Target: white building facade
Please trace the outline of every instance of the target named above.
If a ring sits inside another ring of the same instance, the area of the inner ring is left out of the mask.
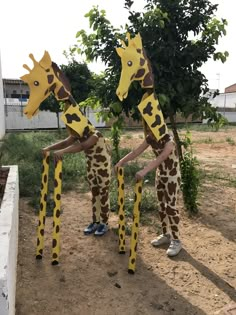
[[[236,122],[236,92],[233,92],[229,93],[222,93],[218,95],[214,98],[212,98],[209,100],[211,104],[215,107],[217,107],[218,111],[219,112],[230,122]]]
[[[5,118],[5,127],[6,131],[17,130],[50,129],[65,128],[64,124],[60,119],[61,113],[57,114],[49,111],[39,111],[37,115],[31,119],[29,119],[22,113],[28,101],[29,95],[29,88],[27,84],[22,81],[18,79],[3,79],[3,85],[4,101],[3,110],[5,106],[5,112],[3,117]],[[96,120],[96,111],[90,110],[92,109],[87,109],[85,114],[92,124],[96,127],[105,127],[105,122]]]
[[[4,105],[3,88],[2,74],[1,65],[1,55],[0,57],[0,139],[2,139],[5,134],[5,116]]]

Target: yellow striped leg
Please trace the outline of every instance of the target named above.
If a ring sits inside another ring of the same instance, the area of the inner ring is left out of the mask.
[[[140,212],[140,207],[142,195],[142,185],[143,181],[141,180],[136,182],[135,189],[135,200],[133,214],[133,221],[131,234],[130,249],[130,253],[128,271],[129,273],[134,274],[136,265],[136,256],[137,248],[138,232],[139,228]]]
[[[40,208],[39,215],[39,220],[37,232],[37,244],[36,255],[36,259],[42,259],[44,244],[44,231],[45,227],[46,211],[47,199],[48,187],[48,183],[49,163],[49,157],[50,153],[48,152],[47,151],[43,159],[42,171],[41,188]]]
[[[125,221],[124,202],[124,170],[121,166],[120,168],[119,166],[117,174],[118,186],[118,208],[119,222],[119,252],[120,254],[124,254],[125,252]]]
[[[55,164],[54,188],[54,201],[53,222],[53,232],[52,253],[52,265],[56,265],[60,262],[58,260],[59,256],[60,244],[59,245],[60,237],[59,239],[60,233],[60,222],[61,202],[61,196],[62,176],[62,160],[58,160]]]

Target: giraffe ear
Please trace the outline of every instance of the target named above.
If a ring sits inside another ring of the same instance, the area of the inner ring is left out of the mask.
[[[23,81],[27,83],[28,74],[24,75],[19,78]]]
[[[132,42],[133,46],[135,46],[136,49],[140,49],[144,48],[142,46],[142,41],[140,33],[139,33],[134,37]]]
[[[122,57],[123,53],[124,53],[124,49],[120,47],[119,47],[115,49],[117,50],[116,51],[119,56]]]
[[[50,68],[52,63],[51,58],[48,52],[46,51],[45,50],[44,55],[40,61],[39,63],[41,67],[45,68],[43,69],[48,69]]]

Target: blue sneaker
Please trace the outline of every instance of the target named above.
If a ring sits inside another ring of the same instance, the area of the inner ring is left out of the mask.
[[[108,230],[109,229],[107,224],[101,223],[100,223],[97,228],[94,234],[96,236],[101,236],[105,234]]]
[[[84,229],[84,234],[87,235],[94,233],[96,231],[100,224],[95,222],[91,223]]]

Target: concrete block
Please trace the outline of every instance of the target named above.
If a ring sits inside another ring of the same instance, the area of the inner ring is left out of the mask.
[[[11,166],[4,166],[9,169],[8,177],[2,202],[0,206],[0,315],[15,315],[15,303],[16,283],[16,279],[18,244],[18,232],[19,191],[18,166],[15,165]]]

